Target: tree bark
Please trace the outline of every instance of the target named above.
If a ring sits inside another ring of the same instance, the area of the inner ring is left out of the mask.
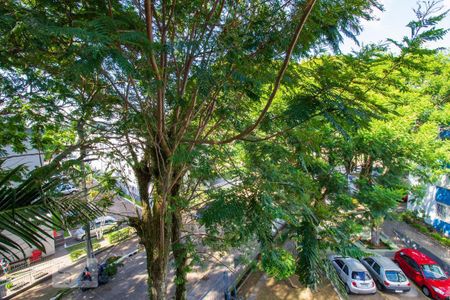
[[[175,281],[176,287],[175,300],[183,300],[187,298],[186,288],[188,265],[187,249],[185,244],[182,240],[182,236],[181,232],[182,228],[182,217],[180,211],[176,211],[172,213],[172,249],[176,267],[176,271],[175,273],[176,277]]]
[[[149,299],[154,300],[165,300],[167,292],[166,280],[167,274],[167,268],[169,253],[171,221],[166,222],[167,218],[163,205],[164,195],[159,188],[154,188],[151,200],[150,197],[149,188],[151,180],[155,184],[159,178],[152,174],[147,164],[143,162],[139,166],[134,169],[138,183],[139,190],[142,206],[142,217],[139,223],[137,232],[146,250],[148,279],[147,278]],[[162,228],[160,225],[162,219],[164,223]]]
[[[375,246],[379,246],[380,244],[380,237],[381,231],[380,233],[380,228],[373,226],[372,225],[371,232],[371,244]]]
[[[374,246],[378,246],[380,245],[381,233],[381,229],[382,225],[384,222],[384,218],[382,217],[376,217],[378,218],[374,218],[371,223],[371,242]]]

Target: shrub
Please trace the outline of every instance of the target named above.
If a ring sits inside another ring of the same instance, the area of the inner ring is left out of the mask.
[[[13,287],[13,283],[11,282],[9,282],[5,284],[5,288],[8,289],[12,289]]]
[[[72,261],[74,261],[81,257],[82,256],[86,254],[86,250],[82,249],[77,249],[79,250],[75,250],[71,252],[70,252],[69,256]]]
[[[401,217],[403,221],[409,224],[420,231],[421,232],[431,237],[440,243],[445,246],[450,247],[450,238],[445,237],[441,233],[436,231],[433,227],[427,224],[423,223],[423,220],[420,219],[415,216],[412,212],[408,211],[403,213]]]
[[[107,266],[105,269],[106,274],[110,277],[115,275],[117,273],[117,269],[124,265],[121,263],[117,263],[117,260],[121,258],[118,256],[111,256],[110,258],[109,256],[106,262],[107,262]]]
[[[114,244],[123,240],[131,236],[134,232],[133,228],[131,227],[126,227],[124,228],[110,233],[105,236],[107,240],[110,244]]]

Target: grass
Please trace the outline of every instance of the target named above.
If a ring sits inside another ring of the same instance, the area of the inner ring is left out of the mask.
[[[126,227],[107,234],[106,233],[105,237],[110,244],[114,244],[126,239],[132,235],[135,232],[133,228],[131,227]]]
[[[450,247],[450,238],[445,237],[444,235],[439,232],[433,227],[427,224],[421,219],[417,217],[411,212],[404,212],[402,215],[402,220],[406,223],[410,225],[415,228],[422,233],[432,238],[437,241],[441,244],[447,247]]]
[[[71,246],[70,246],[65,249],[69,252],[69,256],[72,261],[75,261],[82,257],[86,255],[86,242],[81,242],[81,243]],[[93,250],[100,248],[100,244],[98,240],[94,238],[93,240],[92,238],[92,244]]]

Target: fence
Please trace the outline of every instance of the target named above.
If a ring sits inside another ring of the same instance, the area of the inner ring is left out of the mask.
[[[55,273],[69,264],[65,261],[57,262],[53,261],[48,261],[35,266],[22,274],[18,274],[7,283],[8,287],[6,291],[6,297],[22,289],[27,286],[31,285],[40,279],[46,276],[51,275]]]

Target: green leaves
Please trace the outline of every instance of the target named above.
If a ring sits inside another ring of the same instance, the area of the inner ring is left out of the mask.
[[[292,254],[288,251],[284,249],[280,248],[274,248],[269,250],[262,252],[260,267],[263,271],[265,271],[269,276],[273,277],[277,280],[281,280],[286,279],[294,275],[296,264],[295,259]]]
[[[78,215],[78,221],[83,220],[89,221],[102,213],[93,205],[87,204],[80,200],[77,195],[62,197],[64,198],[54,198],[53,189],[62,181],[47,174],[47,181],[40,176],[33,175],[38,174],[43,175],[44,173],[36,171],[24,180],[18,180],[19,183],[11,184],[11,180],[23,169],[23,166],[19,166],[14,169],[5,172],[0,178],[0,254],[10,258],[14,258],[21,259],[18,254],[23,251],[20,240],[29,246],[45,251],[45,240],[54,238],[51,233],[53,229],[66,228],[63,218],[68,215]]]

